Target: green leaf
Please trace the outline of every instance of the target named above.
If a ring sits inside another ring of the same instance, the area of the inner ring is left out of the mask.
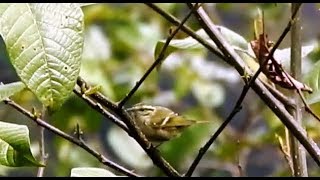
[[[83,14],[81,9],[77,4],[69,3],[60,4],[38,3],[23,3],[19,4],[11,3],[5,3],[0,5],[0,32],[5,42],[10,59],[19,77],[27,86],[49,110],[55,110],[59,108],[72,92],[80,70],[80,61],[82,53],[83,43],[83,31],[84,27],[83,20]]]
[[[99,168],[84,167],[81,167],[77,168],[73,168],[71,171],[71,177],[116,177],[116,175],[109,171],[105,169]]]
[[[305,93],[306,100],[309,105],[313,105],[314,106],[320,102],[320,93],[319,89],[320,89],[319,85],[320,79],[319,80],[320,72],[320,61],[317,61],[313,64],[308,66],[310,66],[310,67],[307,73],[304,74],[303,78],[303,82],[313,89],[313,93],[311,94],[307,94]],[[312,51],[314,53],[309,56],[310,57],[315,54],[318,50],[318,46],[316,42],[314,44],[310,45],[310,48],[308,49],[312,49]],[[310,54],[310,52],[308,51],[309,53],[307,54]],[[303,48],[301,49],[303,50]],[[303,53],[303,51],[301,52]],[[304,62],[303,60],[302,62]],[[312,47],[314,48],[311,48]]]
[[[25,88],[25,84],[20,81],[19,82],[15,82],[7,84],[0,84],[0,101],[1,101],[13,95],[18,92],[19,92]]]
[[[320,80],[319,78],[320,74],[320,61],[318,61],[318,62],[314,64],[312,70],[307,74],[303,77],[304,83],[305,83],[313,89],[313,93],[311,94],[305,94],[307,103],[310,104],[314,104],[320,102],[320,86],[319,88]]]
[[[12,167],[31,166],[44,166],[41,164],[34,158],[30,149],[29,131],[26,125],[19,125],[10,123],[2,122],[0,120],[0,164],[3,165]]]
[[[172,40],[169,45],[166,51],[164,58],[168,56],[172,53],[178,50],[185,50],[200,49],[204,49],[204,46],[203,46],[196,40],[191,37],[186,37],[188,38]],[[223,37],[233,46],[246,50],[249,47],[247,46],[248,42],[244,38],[235,32],[225,27],[221,26],[217,26],[217,27],[220,31]],[[198,35],[214,46],[217,51],[219,51],[216,45],[215,44],[206,33],[202,28],[195,33]],[[154,54],[154,58],[156,59],[159,55],[166,41],[167,40],[162,40],[157,43]]]

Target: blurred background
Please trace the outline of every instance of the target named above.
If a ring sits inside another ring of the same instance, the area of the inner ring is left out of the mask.
[[[240,76],[235,69],[204,49],[192,51],[177,51],[169,56],[158,71],[153,71],[126,106],[130,106],[138,102],[166,106],[187,117],[194,119],[214,121],[208,125],[199,124],[189,128],[179,137],[165,143],[159,147],[162,155],[181,173],[186,172],[199,150],[231,112],[234,105],[242,90],[243,84]],[[144,4],[118,3],[107,3],[87,6],[83,7],[85,22],[85,41],[80,76],[92,85],[101,85],[103,94],[115,102],[121,100],[129,91],[154,61],[154,50],[157,42],[166,38],[172,25],[151,9]],[[291,176],[289,167],[279,147],[279,142],[276,135],[284,136],[284,126],[251,89],[243,103],[243,107],[211,147],[200,163],[193,176],[239,176],[239,164],[243,172],[242,176]],[[84,138],[90,145],[110,159],[139,174],[147,176],[164,176],[135,141],[105,118],[93,110],[83,101],[74,94],[63,106],[60,110],[47,119],[49,123],[72,135],[78,122],[84,134]],[[219,4],[209,3],[203,6],[215,24],[224,26],[237,33],[249,41],[253,39],[253,20],[258,7],[264,8],[266,31],[272,41],[276,41],[287,24],[290,16],[291,5],[287,3],[267,4],[223,3]],[[108,169],[82,149],[51,133],[46,131],[46,147],[49,157],[44,176],[70,176],[70,169],[77,167],[99,167]],[[319,36],[320,19],[319,4],[304,3],[301,10],[302,34],[303,45],[316,41]],[[29,127],[33,154],[38,155],[38,147],[39,127],[17,111],[1,103],[0,108],[0,120],[4,121],[27,125]],[[5,53],[5,48],[2,41],[0,49],[0,81],[4,83],[19,81],[17,76]],[[0,176],[36,176],[37,168],[32,167],[14,168],[0,166]],[[14,96],[14,100],[30,111],[33,106],[41,108],[41,105],[32,93],[26,90],[22,93]],[[173,3],[162,3],[157,5],[181,20],[190,11],[185,4]],[[304,124],[308,129],[308,133],[315,141],[319,143],[319,123],[314,119],[305,119]],[[320,170],[308,154],[308,171],[310,176],[320,176]],[[188,20],[187,25],[196,31],[200,28],[197,21],[193,17]],[[290,47],[290,35],[280,44],[280,49]],[[186,38],[186,34],[180,32],[176,38]],[[315,62],[319,59],[315,56],[308,60]]]

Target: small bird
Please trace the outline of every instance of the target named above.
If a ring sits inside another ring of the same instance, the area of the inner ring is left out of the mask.
[[[184,129],[194,124],[203,123],[207,123],[210,121],[199,121],[187,119],[180,115],[165,107],[159,106],[154,106],[139,103],[127,109],[126,110],[139,127],[149,141],[156,145],[160,145],[164,142],[172,139],[172,138],[180,136],[180,135]]]

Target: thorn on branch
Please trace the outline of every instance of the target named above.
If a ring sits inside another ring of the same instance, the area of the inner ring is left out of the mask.
[[[77,138],[78,140],[82,141],[83,139],[82,140],[83,132],[80,128],[79,123],[77,123],[76,126],[74,134]]]

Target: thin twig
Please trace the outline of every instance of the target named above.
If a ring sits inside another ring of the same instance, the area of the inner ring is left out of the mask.
[[[306,102],[306,101],[300,88],[298,88],[296,84],[287,72],[283,69],[281,65],[279,65],[279,69],[281,70],[297,92],[301,99],[304,105],[305,110],[310,114],[316,119],[320,122],[320,117],[317,116],[312,110]],[[266,66],[269,59],[274,63],[277,64],[279,63],[273,58],[273,55],[275,51],[280,43],[277,43],[280,41],[277,41],[276,45],[272,49],[269,54],[265,60],[259,68],[255,75],[253,76],[252,80],[256,80],[256,76],[258,76],[262,70],[262,67]],[[284,32],[288,32],[290,29],[290,28],[295,21],[295,17],[299,11],[300,8],[302,3],[296,3],[296,6],[292,10],[292,14],[291,19],[288,24]],[[282,33],[283,36],[282,36],[284,39],[285,35],[286,34]],[[252,82],[251,80],[250,83]]]
[[[244,176],[244,171],[241,164],[241,158],[239,153],[237,153],[237,165],[239,174],[239,178],[240,177]],[[237,146],[240,147],[240,140],[237,141]]]
[[[108,111],[99,103],[93,100],[89,97],[85,95],[79,90],[75,88],[74,87],[73,92],[82,99],[89,105],[94,109],[99,112],[108,119],[110,120],[122,129],[126,131],[127,132],[129,132],[129,130],[127,126],[119,119],[113,115],[113,114]]]
[[[260,97],[273,112],[278,116],[281,121],[295,136],[306,149],[317,164],[320,166],[320,150],[317,145],[313,140],[308,137],[304,129],[300,125],[296,124],[292,117],[282,105],[283,104],[277,100],[263,85],[259,80],[253,81],[252,88]],[[228,63],[234,67],[238,71],[240,75],[251,72],[251,71],[239,56],[235,53],[233,49],[229,47],[227,41],[223,39],[216,29],[213,34],[207,31],[216,44],[219,44],[219,48],[225,49],[228,54],[221,59],[228,59]],[[216,51],[215,47],[209,44],[205,40],[200,37],[197,37],[196,34],[191,31],[187,31],[186,29],[181,29],[185,32],[192,37],[198,40],[199,39],[199,43],[218,56],[221,57],[221,54],[217,51]],[[150,4],[146,4],[150,7],[164,17],[168,21],[174,24],[179,23],[179,22],[169,14],[159,8],[155,5],[150,6]]]
[[[96,103],[97,103],[102,105],[113,111],[119,118],[125,122],[130,122],[127,125],[129,131],[125,131],[129,134],[128,135],[134,138],[144,150],[151,159],[152,159],[153,163],[166,173],[169,177],[169,175],[176,176],[180,176],[176,170],[170,166],[170,164],[162,157],[157,149],[153,147],[151,143],[147,140],[143,133],[139,130],[136,130],[139,128],[126,112],[126,111],[122,109],[117,107],[117,104],[109,100],[102,94],[98,92],[94,92],[93,94],[87,95],[95,101],[94,105]],[[86,82],[80,77],[78,77],[77,84],[78,86],[83,87],[84,85],[88,86]],[[83,98],[82,94],[80,97]]]
[[[252,89],[256,92],[269,108],[277,115],[280,120],[295,136],[306,149],[319,167],[320,165],[320,150],[316,143],[311,139],[307,135],[304,129],[300,125],[296,123],[292,117],[283,106],[284,105],[270,93],[261,82],[260,80],[255,80],[252,85]],[[218,32],[214,26],[214,32],[209,31],[209,36],[214,39],[215,44],[219,44],[221,48],[226,50],[227,55],[221,59],[227,59],[227,62],[234,67],[242,77],[245,73],[248,74],[251,72],[250,68],[246,65],[239,55],[234,52],[234,51],[227,42]],[[159,8],[155,5],[152,5],[151,9],[153,9],[161,15],[168,21],[175,24],[180,22],[172,18],[172,16]],[[197,37],[202,40],[198,42],[215,54],[220,54],[220,58],[222,54],[217,52],[214,46],[203,42],[207,42],[204,39]],[[195,33],[181,29],[185,32],[192,37],[195,38]]]
[[[250,81],[254,90],[269,107],[279,118],[288,128],[308,151],[317,164],[320,166],[320,150],[316,144],[313,140],[308,138],[304,130],[293,120],[291,115],[284,109],[283,105],[269,93],[261,83],[260,81],[254,81],[252,78]],[[229,59],[242,76],[246,72],[250,72],[249,68],[245,65],[241,59],[224,39],[220,34],[217,29],[203,10],[202,8],[198,8],[200,9],[196,12],[197,18],[202,25],[202,26],[209,36],[215,43],[217,46],[225,56],[225,59]],[[279,46],[280,42],[284,37],[290,29],[291,21],[288,26],[280,37],[275,46],[275,47]],[[247,84],[244,88],[248,90],[250,86]],[[271,52],[276,51],[273,48]],[[187,173],[190,175],[191,173]],[[257,79],[257,73],[256,76]]]
[[[87,151],[87,152],[95,157],[103,164],[115,170],[128,176],[136,177],[140,176],[136,174],[117,164],[111,161],[81,141],[74,137],[69,135],[57,128],[44,121],[40,118],[36,116],[13,101],[9,99],[7,99],[3,101],[24,115],[28,117],[32,120],[38,125],[67,140]]]
[[[257,78],[262,71],[262,67],[266,65],[269,59],[273,59],[272,58],[274,54],[274,53],[281,43],[287,34],[290,30],[292,25],[292,22],[296,15],[301,5],[301,3],[300,2],[298,6],[297,4],[295,11],[292,14],[291,18],[286,27],[280,36],[275,44],[272,48],[270,52],[265,60],[262,64],[258,69],[254,75],[253,75],[248,84],[248,86],[252,86],[251,85]]]
[[[279,148],[283,154],[286,161],[287,161],[288,167],[291,171],[292,172],[293,172],[292,161],[291,157],[290,156],[289,149],[287,145],[287,144],[284,143],[282,138],[278,135],[276,133],[276,137],[278,140],[279,144]]]
[[[98,92],[94,92],[96,93],[91,93],[88,95],[86,96],[90,96],[88,97],[99,100],[100,103],[113,111],[119,108],[118,107],[115,103],[113,103],[105,97],[102,93]],[[76,82],[77,84],[80,88],[85,88],[85,90],[92,88],[88,85],[89,84],[85,82],[84,79],[79,76],[78,77]],[[83,94],[82,91],[81,94]]]
[[[237,101],[232,111],[225,121],[224,122],[212,136],[204,146],[200,149],[198,154],[188,170],[185,176],[191,176],[200,161],[204,155],[211,145],[220,134],[227,125],[232,119],[234,115],[238,112],[239,112],[242,102],[246,96],[247,93],[250,88],[255,76],[258,77],[259,69],[261,72],[261,65],[260,67],[256,74],[250,79],[249,83],[245,85],[240,96]],[[210,34],[212,34],[213,33],[212,26],[209,25],[211,21],[210,20],[207,16],[203,9],[200,8],[195,14],[199,22],[206,31],[210,37],[214,40],[217,37],[211,37]],[[271,57],[270,54],[275,52],[275,50],[280,44],[283,39],[290,29],[291,25],[291,22],[289,28],[285,28],[288,30],[283,32],[287,32],[282,34],[268,56],[267,59]],[[222,48],[222,44],[216,44],[226,57],[227,55],[228,57],[229,53],[226,49]],[[189,7],[194,5],[190,4],[189,3]]]
[[[315,114],[307,103],[300,88],[298,88],[296,84],[287,72],[279,65],[279,69],[283,72],[286,77],[293,86],[297,92],[301,99],[303,104],[306,111],[310,114],[316,119],[320,122],[320,117],[319,117]],[[280,43],[277,43],[280,41],[277,41],[276,47],[273,47],[271,51],[265,60],[260,67],[255,75],[259,75],[259,74],[262,70],[262,67],[266,66],[267,63],[269,59],[272,61],[274,62],[272,63],[278,64],[278,63],[273,57],[273,55],[275,51]],[[302,3],[296,3],[295,7],[292,10],[292,16],[290,21],[289,22],[285,31],[289,31],[291,26],[295,21],[294,19],[297,14]],[[251,79],[255,80],[255,76]],[[284,35],[283,38],[285,37],[284,33],[281,35]],[[295,51],[293,52],[298,52],[296,51]],[[291,54],[293,54],[292,52]]]
[[[96,101],[102,105],[104,105],[109,108],[117,114],[125,123],[130,131],[128,134],[134,138],[140,145],[145,151],[152,160],[154,164],[158,166],[164,172],[169,176],[181,176],[174,168],[172,168],[168,162],[166,162],[164,158],[160,156],[159,151],[153,147],[153,146],[146,138],[134,121],[123,108],[123,106],[129,99],[139,87],[145,79],[150,73],[163,59],[164,53],[170,42],[183,25],[197,8],[197,6],[193,7],[188,14],[173,32],[171,33],[157,59],[147,71],[137,84],[128,94],[118,105],[118,106],[113,103],[105,98],[104,98],[102,94],[96,95],[99,93],[95,93],[88,95]],[[85,82],[80,78],[78,78],[77,83],[81,88]]]
[[[141,78],[127,95],[119,102],[118,107],[120,108],[124,107],[123,106],[132,96],[138,89],[144,81],[154,69],[156,67],[163,61],[165,53],[171,41],[174,37],[179,31],[195,10],[199,7],[197,3],[190,11],[186,16],[181,22],[175,30],[170,34],[160,52],[157,58],[154,62],[149,68],[146,72]]]
[[[208,41],[204,39],[200,36],[195,33],[192,29],[185,25],[184,24],[181,28],[181,30],[196,40],[201,44],[208,49],[217,56],[221,58],[221,59],[225,59],[224,55],[220,52],[216,50],[216,48],[211,45],[213,44],[208,43]],[[151,3],[145,3],[145,5],[146,5],[159,14],[165,18],[166,20],[175,25],[178,25],[182,23],[178,20],[178,19],[171,15],[166,12],[157,6]]]
[[[273,95],[275,97],[280,101],[281,101],[282,105],[283,103],[287,109],[296,109],[295,105],[295,101],[294,103],[293,99],[289,98],[276,89],[271,86],[271,85],[266,82],[262,81],[262,82],[264,85]]]
[[[229,123],[232,119],[241,109],[241,104],[246,95],[246,86],[245,86],[242,91],[240,96],[235,105],[232,111],[226,119],[220,126],[217,130],[206,143],[199,151],[198,154],[190,166],[185,175],[186,177],[190,177],[196,168],[203,156],[212,144],[220,134]]]
[[[261,80],[264,85],[271,93],[287,107],[290,108],[295,109],[295,102],[291,99],[284,95],[276,89],[271,86],[271,85],[266,82],[262,80]],[[246,54],[253,59],[257,58],[256,57],[251,55],[247,50],[244,50],[240,48],[234,47],[234,50],[237,51],[241,52]]]
[[[40,126],[39,125],[40,129],[40,139],[39,146],[41,158],[41,163],[45,165],[46,165],[47,160],[48,156],[48,154],[46,154],[45,149],[45,136],[44,134],[45,128]],[[43,172],[44,174],[45,167],[40,167],[38,168],[37,177],[43,177]],[[46,107],[44,106],[43,105],[41,115],[41,119],[45,119],[46,115]]]

